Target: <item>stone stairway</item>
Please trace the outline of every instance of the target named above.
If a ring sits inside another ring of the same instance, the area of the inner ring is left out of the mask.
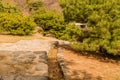
[[[47,62],[48,58],[47,53],[48,53],[50,49],[52,44],[51,45],[51,41],[45,40],[39,40],[35,39],[37,40],[22,40],[15,43],[1,43],[0,46],[0,80],[48,80],[48,60]]]
[[[49,58],[48,59],[49,54],[48,54],[51,50],[52,49],[57,46],[58,46],[58,44],[62,45],[63,44],[69,44],[69,42],[62,41],[58,40],[59,41],[53,40],[43,40],[36,39],[32,40],[21,40],[15,43],[0,43],[0,80],[49,80],[49,72],[48,72],[50,68],[47,67],[51,67],[48,64],[48,60]],[[54,63],[52,62],[53,64],[58,65],[57,60],[57,56],[56,58],[56,62]],[[57,51],[56,54],[54,53],[51,54],[56,55],[57,55]],[[59,73],[61,71],[58,71],[58,75]],[[60,70],[58,69],[56,68],[56,70]],[[57,80],[56,78],[55,80]],[[63,80],[62,78],[61,80]]]

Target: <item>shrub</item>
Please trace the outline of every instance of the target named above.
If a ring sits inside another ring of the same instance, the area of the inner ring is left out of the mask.
[[[44,7],[44,5],[42,1],[40,0],[36,0],[38,1],[30,2],[28,4],[29,11],[36,11],[40,9],[38,8]]]
[[[0,31],[3,32],[10,34],[17,35],[28,35],[32,34],[35,27],[35,25],[34,20],[29,17],[26,17],[18,14],[12,13],[0,13],[0,28],[1,30]]]
[[[78,27],[80,26],[75,26],[75,23],[68,23],[70,24],[66,24],[65,31],[64,29],[63,33],[60,38],[64,40],[73,41],[77,41],[82,40],[82,38],[84,34],[83,35],[84,31],[80,28]]]
[[[16,7],[12,6],[11,6],[7,3],[5,3],[1,1],[0,2],[0,12],[4,12],[13,13],[19,13],[20,12]]]
[[[60,3],[63,9],[64,16],[66,21],[69,22],[74,21],[83,23],[87,23],[88,28],[88,32],[86,33],[82,32],[83,36],[78,36],[78,42],[82,42],[79,39],[81,38],[83,42],[82,44],[78,45],[76,45],[80,47],[79,49],[87,51],[94,51],[102,53],[106,53],[116,55],[120,55],[120,32],[120,5],[119,0],[83,0],[60,0]]]
[[[44,8],[42,8],[40,9],[33,14],[33,16],[37,25],[41,27],[42,27],[42,28],[44,32],[44,34],[51,33],[49,34],[54,34],[56,38],[58,38],[63,34],[61,34],[65,28],[64,24],[64,20],[63,16],[56,12],[57,11],[51,10],[47,10]]]

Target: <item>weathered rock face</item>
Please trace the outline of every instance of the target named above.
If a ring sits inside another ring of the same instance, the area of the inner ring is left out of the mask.
[[[53,9],[60,13],[62,13],[62,10],[59,4],[59,0],[42,0],[48,9]]]
[[[1,75],[0,80],[48,80],[48,72],[47,57],[47,53],[44,51],[0,51],[0,77]]]
[[[23,76],[13,75],[10,75],[6,76],[1,77],[1,79],[0,80],[48,80],[48,78],[46,77],[34,76],[33,77],[29,76]]]
[[[0,43],[0,80],[48,80],[48,66],[47,62],[48,64],[47,58],[48,58],[47,54],[51,48],[56,47],[57,47],[62,44],[59,43],[65,44],[67,43],[63,41],[53,40],[54,41],[46,40],[41,40],[35,39],[33,40],[22,40],[15,43]]]
[[[0,52],[1,50],[8,51],[46,51],[48,53],[51,47],[51,41],[47,40],[43,40],[35,39],[33,40],[21,40],[15,43],[0,43]]]
[[[65,65],[64,62],[65,62],[63,56],[63,52],[62,48],[58,48],[57,59],[58,62],[62,70],[63,74],[65,80],[69,80],[68,76],[67,78],[68,75],[67,74],[69,73],[67,69],[64,65]]]

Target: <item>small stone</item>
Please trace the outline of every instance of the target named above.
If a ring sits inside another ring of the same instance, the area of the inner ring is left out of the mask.
[[[48,80],[48,77],[44,77],[43,75],[43,77],[39,76],[26,76],[25,75],[24,80]]]
[[[35,54],[47,54],[47,52],[45,51],[34,51]]]
[[[44,63],[38,63],[40,64],[36,65],[35,70],[37,71],[48,70],[48,65]]]
[[[9,75],[7,75],[3,76],[3,80],[15,80],[16,76],[17,75],[11,74]]]
[[[25,80],[23,76],[17,76],[15,80]]]
[[[47,55],[43,54],[39,54],[39,59],[43,59],[47,60],[48,59]]]
[[[54,37],[54,35],[52,34],[47,34],[44,36],[49,37]]]
[[[32,54],[23,54],[21,55],[17,58],[16,59],[17,62],[24,63],[31,63],[36,57],[36,55]]]
[[[52,44],[53,49],[54,47],[58,47],[59,43],[58,41],[52,41],[54,42],[51,42]]]
[[[41,63],[43,63],[47,64],[49,62],[47,60],[43,59],[42,59],[37,60]]]

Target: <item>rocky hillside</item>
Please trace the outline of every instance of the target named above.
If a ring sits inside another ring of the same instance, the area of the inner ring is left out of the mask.
[[[37,0],[1,0],[8,3],[12,5],[16,5],[18,8],[24,12],[27,11],[26,7],[28,2],[32,2]],[[61,13],[62,11],[60,6],[58,2],[58,0],[42,0],[44,4],[45,4],[48,9],[54,9],[59,12]]]
[[[58,2],[58,0],[42,0],[45,4],[48,9],[54,9],[59,12],[61,13],[62,11],[60,6]]]

